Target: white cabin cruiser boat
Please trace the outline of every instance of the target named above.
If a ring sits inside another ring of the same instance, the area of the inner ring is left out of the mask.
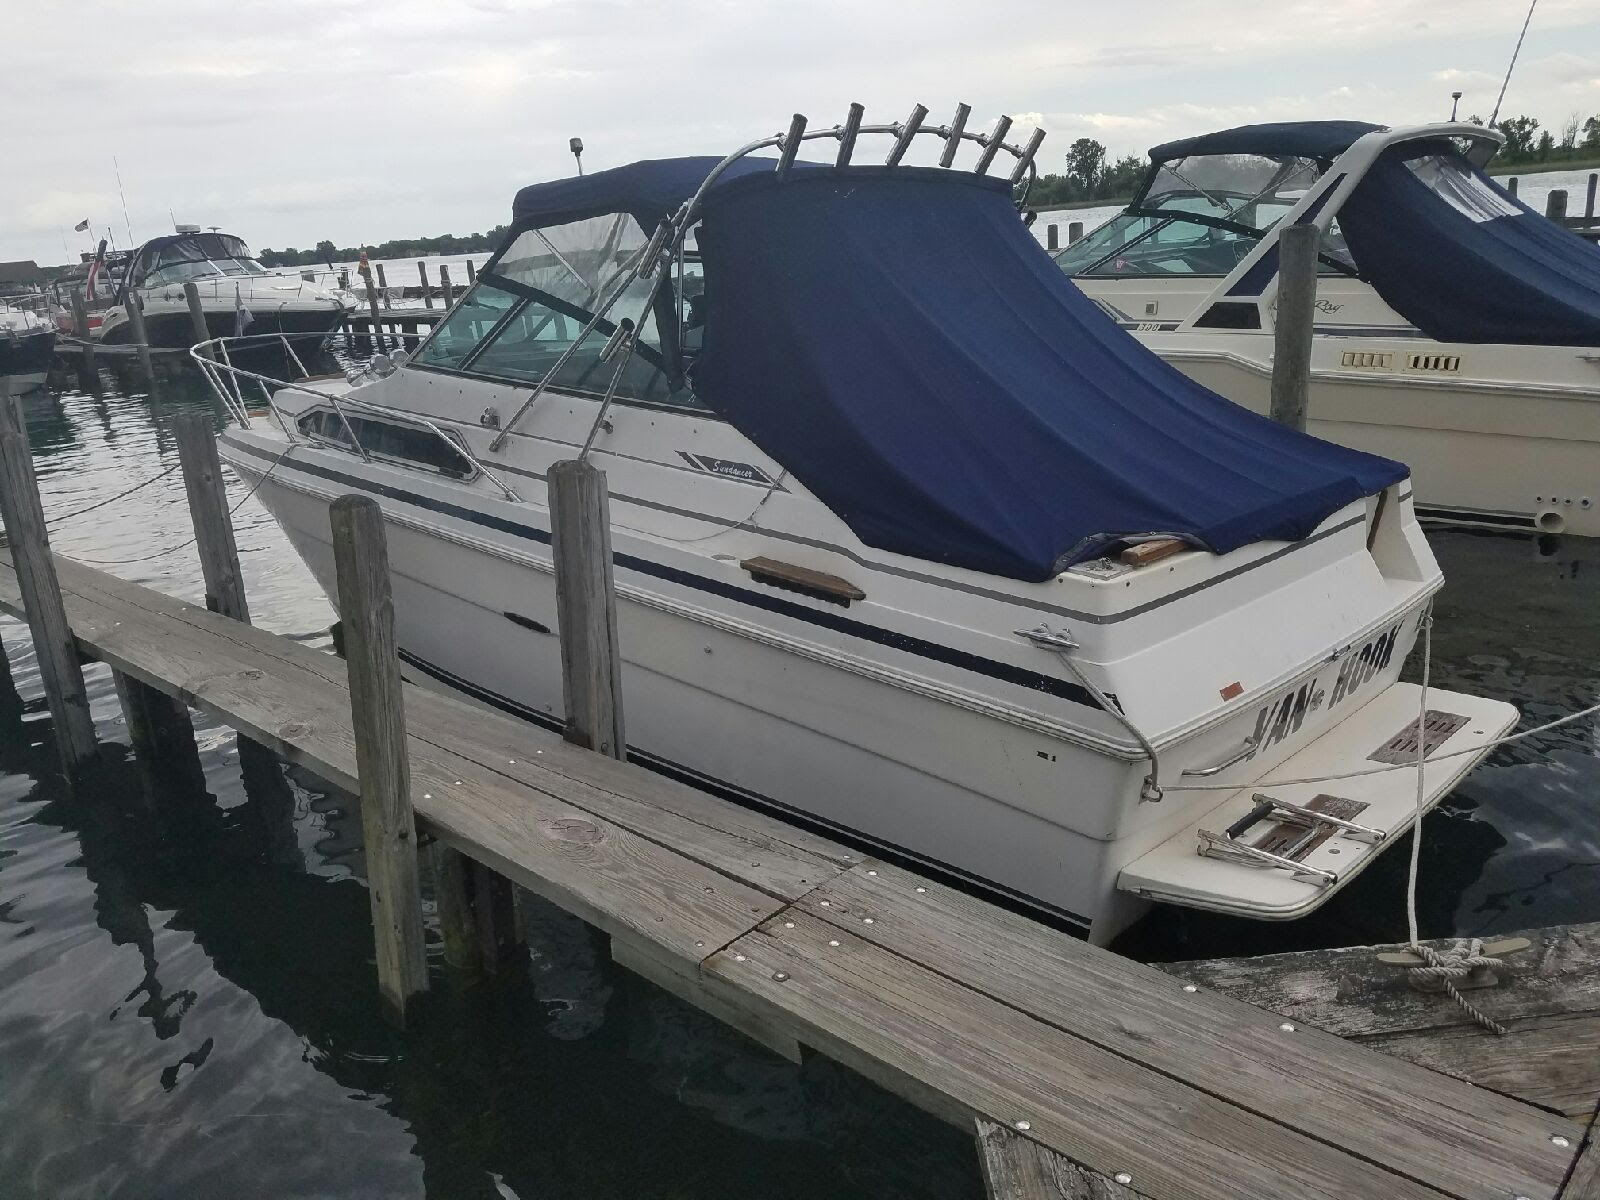
[[[185,348],[195,342],[194,327],[183,286],[190,281],[196,284],[209,332],[214,337],[248,333],[259,337],[264,334],[306,335],[306,341],[326,334],[337,327],[346,308],[341,299],[298,277],[271,273],[253,258],[246,244],[233,235],[200,231],[196,226],[180,226],[178,233],[147,241],[128,261],[114,304],[104,311],[96,336],[106,343],[128,342],[133,338],[126,308],[129,293],[136,293],[141,299],[147,336],[154,346]]]
[[[18,303],[0,302],[0,375],[8,379],[14,394],[44,386],[53,359],[56,331],[52,322],[45,316]]]
[[[1192,378],[1259,412],[1268,411],[1277,285],[1277,231],[1285,222],[1312,223],[1324,231],[1312,364],[1309,430],[1330,440],[1402,460],[1411,467],[1422,516],[1489,527],[1600,536],[1600,249],[1536,213],[1491,181],[1481,169],[1503,140],[1496,131],[1465,123],[1389,129],[1356,121],[1245,126],[1158,146],[1141,192],[1124,212],[1056,256],[1081,289],[1136,337]]]
[[[1103,943],[1158,899],[1275,920],[1317,908],[1417,818],[1415,767],[1321,785],[1271,783],[1408,760],[1424,741],[1423,806],[1435,804],[1517,716],[1507,704],[1432,690],[1422,734],[1418,688],[1396,680],[1442,577],[1417,524],[1404,467],[1269,423],[1194,384],[1106,321],[1029,237],[1012,201],[1036,147],[922,124],[921,106],[908,122],[766,138],[725,159],[655,160],[523,189],[505,244],[411,360],[347,381],[276,383],[269,416],[251,416],[215,361],[195,355],[237,420],[220,438],[221,455],[250,482],[330,596],[337,599],[328,506],[346,492],[376,498],[387,523],[398,641],[412,671],[555,728],[563,713],[545,478],[553,463],[586,454],[608,474],[627,728],[632,758],[743,800],[826,824],[1043,908]],[[918,131],[982,147],[977,170],[851,165],[857,134],[891,134],[894,165]],[[793,161],[805,137],[841,141],[833,166]],[[1019,159],[1010,181],[984,173],[1001,149]]]

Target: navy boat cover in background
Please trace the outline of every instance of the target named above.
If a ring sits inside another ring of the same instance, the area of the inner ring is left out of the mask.
[[[1104,316],[1065,276],[1019,221],[1005,181],[934,168],[813,168],[779,180],[769,170],[709,190],[698,236],[706,273],[705,346],[692,378],[696,391],[833,510],[866,544],[888,551],[1024,580],[1044,580],[1126,535],[1175,534],[1220,553],[1263,539],[1302,539],[1338,508],[1406,476],[1403,465],[1298,434],[1224,400],[1168,366]]]
[[[1438,341],[1600,347],[1600,248],[1532,210],[1495,184],[1448,145],[1412,143],[1396,147],[1381,155],[1338,212],[1339,224],[1357,266],[1386,303],[1430,337]]]

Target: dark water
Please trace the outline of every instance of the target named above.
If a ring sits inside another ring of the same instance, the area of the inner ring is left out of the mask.
[[[602,938],[561,913],[528,899],[529,963],[496,980],[463,988],[434,955],[429,1006],[410,1032],[393,1032],[378,1011],[357,816],[313,777],[275,770],[242,772],[233,734],[196,718],[204,780],[145,782],[131,757],[107,672],[86,672],[103,749],[96,771],[71,793],[60,784],[31,647],[21,625],[0,617],[18,699],[0,690],[0,1198],[312,1197],[731,1198],[973,1198],[983,1194],[969,1139],[816,1055],[795,1068],[610,964]],[[1426,822],[1422,860],[1424,933],[1472,933],[1600,918],[1600,761],[1590,720],[1499,751]],[[100,395],[86,394],[67,375],[24,403],[56,549],[193,600],[202,594],[189,523],[177,471],[114,504],[76,519],[60,519],[177,461],[167,424],[175,413],[213,406],[197,381],[170,381],[154,399],[103,371]],[[1438,608],[1434,681],[1512,699],[1532,725],[1595,702],[1600,650],[1600,544],[1437,533],[1432,540],[1451,580]],[[1272,927],[1164,912],[1131,933],[1124,947],[1155,959],[1394,939],[1403,935],[1404,850],[1397,848],[1311,920]],[[332,612],[263,509],[247,500],[234,519],[257,623],[323,647]]]

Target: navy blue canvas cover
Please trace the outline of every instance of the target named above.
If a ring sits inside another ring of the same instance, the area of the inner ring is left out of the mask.
[[[1267,156],[1291,156],[1327,160],[1335,158],[1362,136],[1384,127],[1357,120],[1266,123],[1242,126],[1159,145],[1149,150],[1151,161],[1157,163],[1191,155],[1248,154]]]
[[[1452,342],[1600,347],[1600,248],[1542,216],[1503,190],[1446,144],[1401,145],[1380,156],[1337,215],[1355,264],[1387,303],[1430,338]],[[1455,175],[1461,204],[1452,204],[1414,174],[1406,160],[1435,153]]]
[[[603,214],[629,213],[647,233],[691,197],[722,159],[706,156],[639,161],[586,175],[529,185],[518,192],[513,203],[513,222],[523,226],[546,226],[563,224]],[[773,159],[748,156],[734,161],[719,179],[719,183],[748,174],[773,171],[776,164]],[[797,168],[812,165],[797,161]]]
[[[869,546],[1024,581],[1043,581],[1122,536],[1166,532],[1221,553],[1261,539],[1302,539],[1338,508],[1406,476],[1403,465],[1310,438],[1257,416],[1188,380],[1126,334],[1076,289],[1018,219],[1006,181],[932,168],[813,169],[779,181],[768,172],[712,189],[698,238],[705,269],[706,316],[703,351],[692,377],[697,393],[808,487]]]

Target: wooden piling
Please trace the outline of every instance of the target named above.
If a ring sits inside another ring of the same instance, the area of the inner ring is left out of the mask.
[[[112,670],[112,678],[125,718],[131,746],[147,780],[168,779],[185,774],[204,776],[199,766],[192,722],[185,704],[119,670]]]
[[[392,302],[388,292],[385,270],[383,264],[375,264],[378,285],[381,290],[383,306],[385,310],[392,308]]]
[[[142,308],[142,301],[137,292],[130,289],[127,294],[125,306],[131,333],[137,352],[141,371],[147,387],[153,390],[155,385],[154,369],[149,347],[149,341]]]
[[[421,286],[421,292],[425,307],[431,309],[433,305],[427,271],[427,265],[425,261],[418,261],[418,267]]]
[[[66,617],[25,430],[20,414],[11,396],[11,377],[0,376],[0,510],[37,658],[38,667],[53,720],[57,749],[69,775],[96,754],[96,737],[74,639]]]
[[[250,616],[227,497],[210,416],[203,413],[187,413],[174,418],[173,425],[205,584],[207,609],[249,624]]]
[[[1553,189],[1547,194],[1545,215],[1550,219],[1560,224],[1565,225],[1567,210],[1568,193],[1563,189]]]
[[[1068,245],[1073,244],[1083,236],[1084,224],[1080,221],[1074,221],[1069,223],[1068,228]]]
[[[1588,177],[1587,182],[1585,209],[1584,215],[1587,222],[1595,216],[1596,205],[1597,186],[1600,182],[1600,173],[1591,172]]]
[[[1046,248],[1053,251],[1059,248],[1059,227],[1056,223],[1051,223],[1046,225]]]
[[[410,998],[428,989],[416,843],[402,685],[394,628],[394,614],[382,513],[372,499],[348,494],[335,501],[330,509],[337,580],[338,605],[344,632],[370,899],[376,944],[379,988],[392,1017],[402,1026]]]
[[[1518,194],[1518,177],[1511,177],[1507,182],[1506,186],[1509,193],[1514,197]]]
[[[196,345],[210,341],[209,327],[196,282],[190,281],[182,285],[192,325],[192,330]],[[210,349],[201,351],[208,359],[212,357]]]
[[[386,351],[388,346],[381,332],[379,299],[370,272],[364,276],[365,287],[370,315],[372,336],[369,344],[379,352]]]
[[[562,460],[551,465],[548,481],[566,720],[565,740],[619,759],[626,755],[620,676],[621,661],[618,638],[606,474],[585,460]]]
[[[1304,432],[1306,423],[1317,279],[1317,258],[1321,233],[1314,225],[1295,224],[1282,229],[1279,236],[1279,282],[1274,333],[1274,355],[1271,386],[1271,419]]]
[[[441,263],[439,269],[441,293],[443,298],[443,306],[447,311],[453,304],[453,293],[448,264]]]
[[[341,268],[338,275],[339,281],[340,290],[350,290],[348,268]]]
[[[475,884],[472,861],[460,852],[438,841],[429,846],[429,859],[433,874],[435,905],[441,931],[445,961],[453,967],[468,973],[477,973],[481,968],[478,934],[474,917],[474,898]]]
[[[476,269],[473,261],[469,258],[465,262],[466,268],[467,280],[469,287],[476,282]],[[1590,190],[1592,199],[1594,188],[1594,176],[1591,175],[1591,179]]]
[[[75,333],[84,348],[80,364],[85,377],[93,377],[96,373],[94,341],[91,335],[85,300],[82,294],[74,288],[71,294],[71,303]]]

